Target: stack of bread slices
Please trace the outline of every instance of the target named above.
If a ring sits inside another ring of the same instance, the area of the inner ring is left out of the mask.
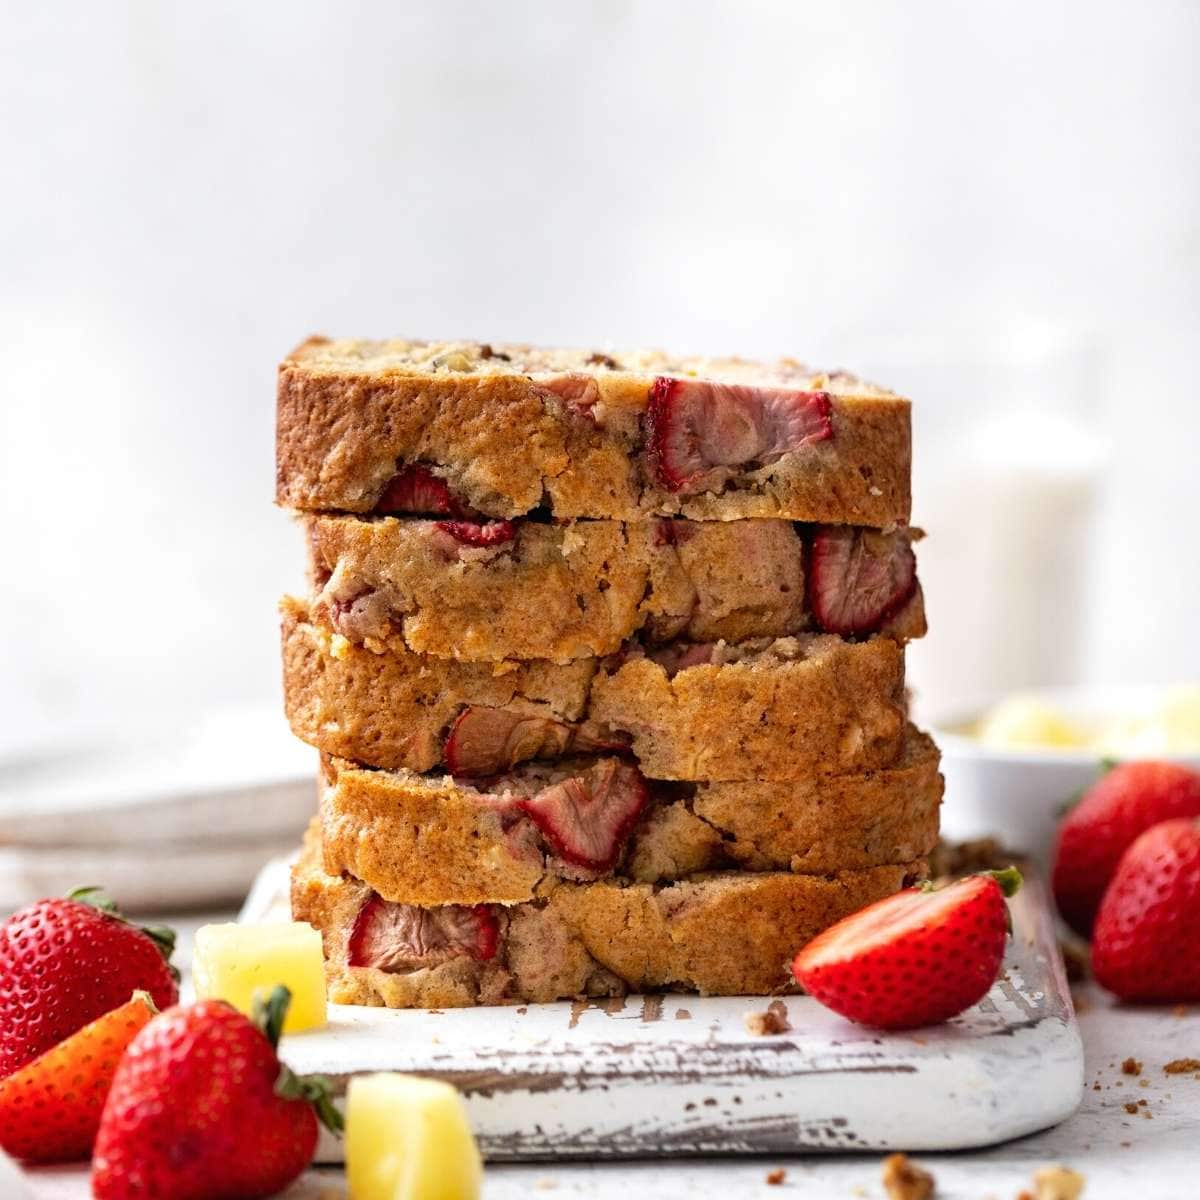
[[[936,747],[906,721],[905,643],[926,630],[910,527],[910,403],[841,373],[819,374],[789,360],[773,364],[479,344],[311,339],[281,364],[278,397],[278,502],[296,511],[307,535],[310,592],[282,602],[286,711],[295,734],[321,751],[319,810],[293,873],[293,914],[322,932],[334,1001],[402,1007],[534,1002],[660,989],[755,995],[789,990],[794,951],[831,922],[920,878],[937,837],[941,784]]]

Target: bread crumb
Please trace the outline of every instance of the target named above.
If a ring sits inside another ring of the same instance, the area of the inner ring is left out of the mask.
[[[786,1178],[786,1169],[779,1168],[771,1171],[766,1175],[765,1180],[766,1184],[773,1186],[779,1186],[783,1184]]]
[[[1141,1074],[1142,1070],[1142,1063],[1134,1058],[1128,1057],[1122,1062],[1121,1069],[1124,1074],[1136,1076]]]
[[[747,1031],[756,1036],[765,1036],[787,1032],[792,1028],[788,1019],[786,1006],[781,1000],[773,1000],[765,1011],[753,1012],[744,1015],[744,1024]]]
[[[543,1177],[535,1181],[534,1186],[536,1190],[552,1190],[557,1188],[558,1184],[553,1178]]]
[[[1062,1165],[1058,1165],[1039,1169],[1033,1173],[1034,1191],[1034,1200],[1078,1200],[1084,1189],[1085,1179],[1083,1175]]]
[[[1200,1059],[1192,1058],[1180,1058],[1167,1063],[1163,1068],[1164,1072],[1168,1074],[1180,1074],[1196,1072],[1200,1072]]]
[[[1128,1114],[1136,1114],[1138,1110],[1138,1105],[1134,1102],[1126,1102],[1123,1107]]]
[[[933,1195],[935,1184],[932,1174],[910,1161],[904,1153],[895,1153],[885,1159],[882,1166],[882,1180],[884,1188],[890,1200],[928,1200]]]

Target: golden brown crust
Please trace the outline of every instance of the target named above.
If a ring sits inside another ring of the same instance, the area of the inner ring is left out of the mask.
[[[593,681],[589,710],[594,719],[631,734],[633,751],[645,775],[658,779],[789,781],[815,773],[846,772],[887,767],[895,762],[902,749],[906,720],[903,649],[885,636],[856,644],[825,635],[778,640],[763,651],[736,661],[699,664],[673,674],[647,656],[632,656],[615,670],[602,670]]]
[[[347,940],[357,914],[372,890],[350,876],[333,877],[321,870],[319,837],[311,832],[293,873],[292,898],[294,918],[312,923],[323,935],[331,997],[335,1002],[400,1007],[456,1007],[485,1003],[544,1002],[576,996],[611,995],[661,988],[696,990],[708,994],[758,994],[795,990],[787,966],[797,947],[837,920],[923,876],[925,863],[915,862],[821,875],[763,874],[719,874],[657,888],[644,884],[621,885],[613,881],[550,886],[538,900],[496,910],[501,939],[497,955],[486,962],[464,957],[404,974],[347,965]]]
[[[890,766],[902,751],[905,719],[903,650],[887,637],[856,644],[825,635],[775,641],[757,659],[688,668],[672,677],[651,659],[635,655],[616,668],[584,658],[560,665],[543,662],[468,663],[409,653],[397,639],[379,654],[311,624],[305,602],[286,598],[282,605],[285,708],[294,734],[326,753],[381,768],[431,771],[444,763],[445,738],[455,718],[470,705],[496,707],[568,723],[588,719],[618,734],[629,734],[643,773],[654,779],[802,781],[812,774],[867,770]],[[758,643],[716,649],[726,655]]]
[[[545,883],[557,879],[579,881],[610,875],[635,882],[658,883],[716,870],[820,872],[864,868],[925,857],[936,845],[942,785],[936,748],[926,736],[910,729],[903,759],[893,769],[812,778],[794,783],[715,783],[654,789],[638,823],[630,830],[611,870],[588,872],[564,862],[530,819],[510,804],[501,804],[496,784],[367,769],[344,760],[327,759],[321,809],[323,866],[333,876],[345,872],[365,882],[386,899],[414,905],[508,903],[533,900]],[[583,775],[590,765],[584,760],[575,769]]]
[[[557,517],[604,517],[635,520],[654,513],[723,520],[766,517],[886,527],[909,519],[910,409],[908,401],[845,376],[815,373],[787,360],[770,366],[727,360],[679,359],[647,352],[618,354],[619,370],[591,361],[587,352],[551,352],[501,346],[511,361],[481,355],[479,344],[370,343],[311,338],[279,366],[277,415],[277,501],[304,510],[370,511],[398,464],[430,464],[473,508],[492,516],[513,517],[547,504]],[[833,437],[784,456],[773,464],[734,475],[723,491],[684,497],[663,489],[650,477],[644,464],[642,419],[653,379],[662,374],[772,384],[830,394]],[[585,378],[593,386],[586,408],[563,400],[552,385],[565,376]]]

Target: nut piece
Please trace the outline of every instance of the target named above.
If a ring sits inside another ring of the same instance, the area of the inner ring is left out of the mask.
[[[1200,1059],[1194,1058],[1180,1058],[1167,1063],[1163,1069],[1166,1074],[1182,1074],[1196,1072],[1200,1072]]]
[[[910,1161],[904,1153],[896,1153],[889,1156],[884,1160],[882,1170],[882,1180],[884,1188],[890,1200],[928,1200],[934,1193],[935,1183],[932,1174]]]
[[[788,1019],[786,1006],[781,1000],[775,999],[765,1011],[752,1012],[745,1015],[744,1024],[747,1031],[756,1036],[765,1036],[787,1032],[792,1028]]]
[[[1057,1165],[1040,1169],[1034,1172],[1035,1200],[1078,1200],[1084,1190],[1085,1176],[1062,1165]]]

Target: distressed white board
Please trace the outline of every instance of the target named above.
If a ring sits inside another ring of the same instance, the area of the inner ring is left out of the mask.
[[[483,1153],[491,1161],[878,1150],[952,1150],[988,1145],[1054,1125],[1076,1110],[1083,1087],[1083,1051],[1042,887],[1031,880],[1014,903],[1014,933],[1004,973],[983,1003],[943,1026],[901,1034],[884,1034],[847,1023],[807,997],[785,997],[790,1032],[761,1038],[745,1031],[744,1016],[765,1009],[768,998],[659,995],[512,1007],[424,1011],[332,1006],[328,1028],[284,1038],[283,1056],[297,1072],[329,1075],[339,1096],[355,1074],[381,1070],[411,1071],[452,1081],[464,1095]],[[242,918],[258,920],[278,911],[282,880],[277,866],[252,894]],[[318,1150],[318,1161],[341,1161],[341,1144],[327,1137]]]

